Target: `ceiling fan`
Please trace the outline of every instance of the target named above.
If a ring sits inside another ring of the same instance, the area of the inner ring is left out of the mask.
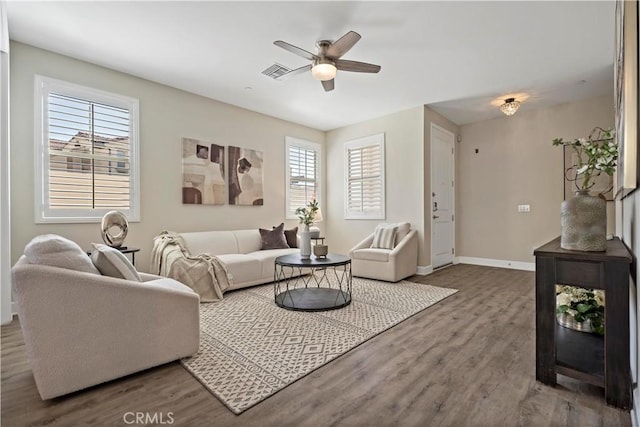
[[[302,67],[293,70],[285,74],[281,77],[299,74],[310,70],[314,78],[321,81],[325,91],[330,91],[334,89],[334,80],[337,70],[354,72],[377,73],[382,69],[379,65],[355,61],[339,59],[346,53],[360,40],[361,35],[353,31],[349,31],[337,41],[321,40],[317,42],[317,53],[314,54],[303,49],[280,40],[274,42],[275,45],[306,59],[312,61],[312,63]]]

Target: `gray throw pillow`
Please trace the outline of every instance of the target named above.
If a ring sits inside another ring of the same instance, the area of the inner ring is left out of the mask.
[[[289,245],[287,243],[284,232],[284,222],[279,225],[272,230],[268,230],[260,228],[259,230],[261,237],[261,250],[274,249],[282,249],[289,248]]]
[[[107,245],[94,243],[92,245],[94,249],[91,254],[91,260],[100,272],[102,275],[111,277],[140,282],[141,279],[136,269],[129,261],[125,255],[118,250]]]
[[[59,235],[51,234],[35,236],[25,247],[24,252],[26,258],[29,263],[50,266],[91,273],[98,275],[100,274],[85,251],[76,243]]]
[[[290,248],[297,248],[297,236],[298,228],[297,226],[289,230],[284,230],[284,233],[287,244]],[[273,230],[274,229],[278,228],[275,226],[273,226]]]
[[[297,236],[298,228],[297,226],[290,230],[285,230],[284,233],[287,243],[290,248],[297,248]]]

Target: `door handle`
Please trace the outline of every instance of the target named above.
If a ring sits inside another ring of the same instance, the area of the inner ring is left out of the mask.
[[[434,215],[433,214],[433,219],[438,219],[439,217],[440,216]]]

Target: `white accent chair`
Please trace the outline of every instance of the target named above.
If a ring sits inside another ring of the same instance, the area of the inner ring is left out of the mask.
[[[398,228],[393,249],[371,248],[375,232],[368,236],[349,251],[349,255],[351,259],[352,275],[367,278],[392,282],[396,282],[415,274],[417,270],[418,250],[418,234],[416,230],[410,230],[410,223],[395,224]]]
[[[94,273],[41,264],[31,264],[23,254],[12,269],[12,287],[28,358],[40,396],[43,400],[60,396],[155,366],[195,354],[199,348],[199,296],[188,287],[172,279],[140,273],[141,282],[105,276]]]

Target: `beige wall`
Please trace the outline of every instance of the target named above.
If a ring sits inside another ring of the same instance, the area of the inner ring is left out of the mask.
[[[548,108],[529,111],[521,111],[512,116],[460,126],[461,143],[457,144],[458,163],[457,208],[457,218],[456,239],[459,256],[527,262],[533,262],[532,249],[560,235],[560,205],[563,200],[563,154],[561,148],[551,146],[553,137],[573,138],[587,136],[594,126],[614,127],[613,96],[603,96],[579,102],[559,105]],[[517,204],[531,204],[531,213],[517,213]],[[610,232],[613,232],[613,201],[609,203]]]
[[[640,249],[640,208],[640,188],[618,203],[618,210],[617,233],[629,248],[636,259]],[[637,269],[632,268],[630,279],[630,292],[629,299],[630,313],[630,359],[632,375],[632,381],[636,384],[640,370],[640,360],[638,356],[640,353],[640,340],[638,334],[640,330],[640,319],[638,316],[637,308],[640,304],[640,295],[637,291]],[[640,400],[640,390],[634,386],[633,391],[634,409],[631,414],[633,419],[638,416],[637,402]]]
[[[101,242],[99,224],[34,224],[34,74],[39,74],[140,99],[141,207],[141,222],[131,224],[125,244],[142,248],[135,260],[140,271],[147,271],[153,237],[163,229],[182,231],[268,227],[279,224],[284,218],[284,136],[292,136],[324,144],[324,132],[270,117],[84,62],[22,44],[11,42],[11,223],[12,263],[16,261],[28,241],[36,235],[47,233],[61,234],[75,241],[84,248],[89,248],[91,242]],[[265,205],[260,207],[248,206],[210,206],[182,205],[181,200],[181,137],[189,137],[224,145],[235,145],[264,151]],[[297,220],[286,221],[287,226],[297,225]]]
[[[327,169],[326,167],[328,221],[324,223],[326,227],[327,243],[331,252],[344,253],[373,231],[376,225],[381,222],[393,222],[408,221],[419,231],[421,242],[419,249],[419,265],[426,265],[423,225],[423,183],[424,179],[423,164],[423,107],[421,106],[357,124],[329,131],[326,135]],[[386,209],[386,220],[344,220],[344,142],[379,133],[385,133]]]
[[[427,105],[424,108],[424,120],[423,124],[424,128],[424,158],[423,162],[424,168],[424,201],[423,212],[428,214],[423,215],[424,239],[425,249],[424,258],[426,263],[420,265],[431,265],[431,215],[430,217],[432,203],[431,196],[431,125],[432,123],[454,134],[454,141],[456,140],[459,133],[459,129],[457,125],[431,109]],[[458,178],[458,167],[455,163],[455,182]],[[457,143],[454,143],[454,149],[457,149]],[[457,153],[455,157],[457,164]]]

